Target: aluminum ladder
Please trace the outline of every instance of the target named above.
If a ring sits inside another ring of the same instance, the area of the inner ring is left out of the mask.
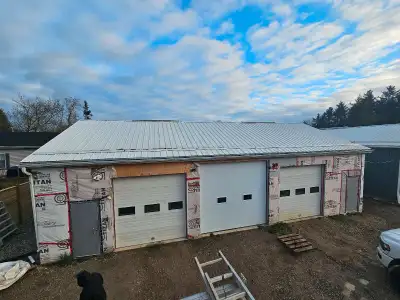
[[[17,227],[11,217],[4,203],[5,202],[0,201],[0,248],[3,244],[3,240],[17,230]]]
[[[213,260],[200,263],[197,257],[195,257],[195,260],[200,272],[206,287],[208,297],[201,299],[220,300],[256,300],[254,298],[241,278],[236,272],[229,262],[226,258],[221,251],[218,251],[219,258]],[[221,263],[221,262],[225,264],[230,272],[210,278],[209,274],[205,272],[203,268],[214,264]],[[228,280],[234,281],[232,282],[234,283],[224,284],[217,286],[217,284]]]

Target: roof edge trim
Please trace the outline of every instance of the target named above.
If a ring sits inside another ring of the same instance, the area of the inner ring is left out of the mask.
[[[160,159],[161,158],[151,159],[120,159],[92,160],[66,161],[26,163],[20,163],[20,166],[32,168],[37,167],[56,167],[96,165],[104,165],[125,164],[148,163],[178,162],[187,161],[197,162],[206,160],[239,159],[255,158],[264,159],[288,157],[321,156],[340,154],[340,155],[349,154],[365,154],[370,153],[374,150],[366,148],[368,149],[352,150],[332,151],[310,152],[287,153],[264,155],[244,155],[208,156],[186,157],[180,157]]]

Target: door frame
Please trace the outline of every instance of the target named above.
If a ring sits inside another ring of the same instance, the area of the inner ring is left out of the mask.
[[[102,236],[101,215],[101,211],[100,200],[98,199],[89,199],[91,200],[73,201],[69,201],[68,204],[68,208],[70,212],[69,215],[69,222],[70,226],[69,230],[71,239],[70,244],[71,242],[71,256],[75,259],[85,257],[89,257],[93,256],[100,255],[103,253],[103,241]],[[80,256],[78,257],[74,255],[74,246],[73,237],[74,233],[72,230],[72,216],[71,203],[82,203],[85,202],[97,202],[98,210],[98,221],[97,223],[100,242],[99,247],[99,253],[97,254],[93,254],[85,256]]]
[[[360,189],[361,179],[361,175],[356,175],[350,176],[347,174],[345,174],[346,178],[346,184],[345,201],[345,214],[349,213],[348,212],[347,210],[348,196],[348,179],[349,177],[354,178],[354,177],[358,178],[357,183],[357,206],[355,211],[350,211],[350,213],[355,212],[359,212],[360,200]]]
[[[270,207],[270,194],[269,196],[270,189],[269,185],[270,179],[270,168],[271,168],[270,164],[270,160],[266,160],[265,162],[266,168],[266,183],[265,181],[266,189],[266,197],[265,202],[266,200],[266,225],[269,225],[270,223],[269,211]]]

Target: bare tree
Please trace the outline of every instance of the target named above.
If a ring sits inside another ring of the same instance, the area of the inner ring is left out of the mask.
[[[9,117],[13,130],[17,131],[32,132],[46,131],[53,132],[61,131],[70,126],[78,120],[77,109],[81,107],[79,100],[75,98],[66,98],[62,101],[57,99],[43,99],[39,97],[33,98],[27,98],[19,94],[18,99],[13,100],[14,104],[9,114]]]
[[[77,110],[82,108],[82,104],[81,104],[79,99],[71,97],[69,97],[64,99],[64,108],[66,115],[65,121],[65,125],[68,127],[72,125],[76,122],[78,121],[78,114]]]

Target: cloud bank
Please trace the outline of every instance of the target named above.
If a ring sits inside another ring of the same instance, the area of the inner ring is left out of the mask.
[[[0,11],[0,106],[8,110],[12,100],[19,93],[29,96],[54,97],[74,96],[88,101],[96,119],[155,119],[275,121],[298,122],[342,101],[349,102],[369,88],[379,92],[387,85],[400,85],[400,6],[397,0],[351,1],[330,1],[296,0],[290,1],[247,0],[191,1],[149,0],[88,1],[44,0],[35,1],[22,0],[7,3]]]

